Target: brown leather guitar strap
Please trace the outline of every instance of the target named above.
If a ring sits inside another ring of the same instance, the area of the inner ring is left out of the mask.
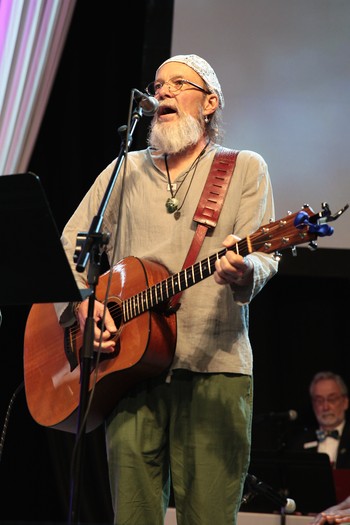
[[[193,219],[198,224],[190,247],[182,268],[182,270],[194,264],[196,260],[202,244],[209,228],[212,229],[216,226],[225,198],[228,187],[235,167],[236,161],[239,151],[226,148],[220,147],[215,156],[209,174],[195,213]],[[172,299],[170,303],[171,310],[173,310],[180,298],[182,292],[178,292]]]

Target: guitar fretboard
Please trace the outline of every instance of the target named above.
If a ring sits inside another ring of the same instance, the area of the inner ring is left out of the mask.
[[[182,270],[178,273],[172,275],[160,282],[123,301],[122,307],[124,322],[129,321],[148,310],[168,301],[173,296],[185,290],[213,274],[215,270],[215,261],[225,255],[228,249],[226,248],[212,255],[201,261],[197,262],[191,266]],[[229,249],[244,256],[249,252],[247,238],[241,240]]]
[[[239,241],[229,248],[225,248],[201,261],[190,266],[154,285],[123,301],[121,310],[124,322],[129,321],[156,306],[167,302],[170,298],[194,285],[213,274],[215,270],[215,261],[226,254],[229,249],[243,256],[253,252],[274,253],[279,256],[278,250],[282,250],[288,247],[298,245],[308,241],[314,242],[318,235],[324,236],[333,234],[333,229],[327,225],[318,223],[321,217],[330,215],[329,207],[324,208],[323,212],[312,216],[312,210],[308,205],[304,205],[302,210],[277,221],[264,225],[252,234]],[[347,205],[341,212],[348,207]]]

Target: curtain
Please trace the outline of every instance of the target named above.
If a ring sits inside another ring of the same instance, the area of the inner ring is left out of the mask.
[[[77,0],[0,0],[0,175],[26,171],[45,110],[75,6]]]

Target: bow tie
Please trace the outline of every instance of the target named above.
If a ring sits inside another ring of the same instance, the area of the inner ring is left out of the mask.
[[[320,442],[324,441],[327,437],[331,437],[337,440],[340,438],[338,430],[325,431],[323,430],[316,430],[316,433],[318,441]]]

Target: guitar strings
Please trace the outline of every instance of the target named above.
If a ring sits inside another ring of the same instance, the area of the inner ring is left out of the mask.
[[[157,300],[155,306],[162,302],[158,293],[159,290],[165,291],[173,288],[174,279],[181,282],[181,276],[191,268],[194,276],[194,280],[193,284],[197,283],[197,279],[201,280],[203,271],[203,263],[208,260],[211,269],[217,258],[225,254],[227,250],[226,248],[215,254],[210,256],[202,261],[196,263],[190,267],[182,270],[179,273],[171,275],[164,280],[152,286],[141,291],[137,294],[123,300],[122,304],[114,303],[109,308],[112,318],[117,321],[116,325],[120,327],[125,320],[123,312],[123,304],[130,303],[129,311],[136,313],[128,320],[131,320],[150,309],[152,306],[140,309],[139,305],[144,306],[145,301],[136,301],[135,298],[149,297],[148,292],[149,292],[151,300],[154,296]],[[249,253],[249,245],[253,243],[255,247],[255,251],[259,251],[259,248],[265,244],[267,240],[270,240],[272,228],[277,226],[276,222],[269,225],[268,231],[263,233],[263,236],[259,231],[246,238],[239,240],[236,244],[229,248],[231,250],[235,248],[235,252],[244,256]],[[80,332],[80,328],[78,322],[69,329],[72,336],[77,336]],[[170,299],[172,295],[176,295],[179,290],[172,290],[173,294],[167,294],[166,300]],[[263,237],[258,244],[255,238]],[[118,331],[115,337],[119,335],[119,329]],[[137,303],[138,309],[134,308]],[[163,285],[166,285],[165,290]],[[153,295],[152,291],[156,292]]]
[[[203,263],[208,260],[210,264],[210,268],[212,268],[218,256],[224,255],[228,250],[224,249],[216,254],[210,256],[203,261],[198,262],[186,269],[181,270],[179,273],[171,275],[164,280],[152,286],[141,291],[137,294],[123,300],[121,305],[116,302],[109,306],[109,310],[114,321],[116,321],[117,326],[121,326],[124,320],[123,309],[122,304],[130,303],[129,311],[142,310],[136,314],[132,316],[131,320],[149,309],[150,308],[142,308],[146,302],[142,301],[138,301],[134,298],[150,297],[154,297],[157,299],[156,304],[162,302],[158,293],[160,289],[164,292],[164,285],[167,285],[165,289],[172,289],[174,280],[180,281],[183,274],[191,268],[194,276],[194,284],[202,277],[203,267]],[[234,245],[236,248],[236,253],[248,253],[248,243],[245,238]],[[70,333],[74,336],[78,336],[80,329],[78,322],[70,328]],[[177,293],[177,290],[172,290],[173,294],[167,294],[166,300]],[[137,303],[137,308],[134,307]],[[155,294],[152,293],[153,290]]]

